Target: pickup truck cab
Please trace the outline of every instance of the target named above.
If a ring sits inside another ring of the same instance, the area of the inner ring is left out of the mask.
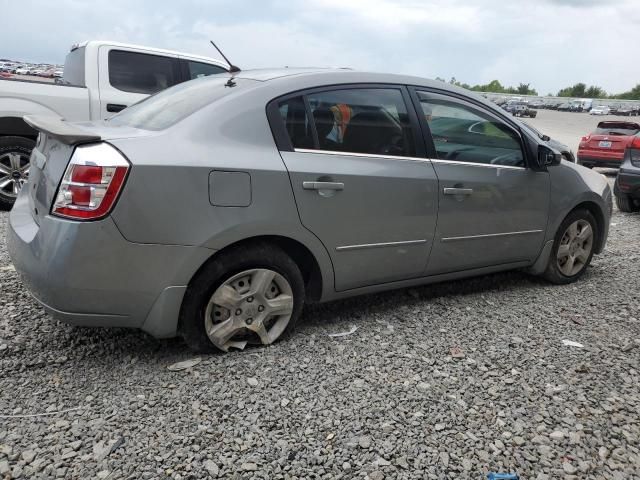
[[[69,121],[90,121],[104,119],[152,94],[176,84],[199,77],[229,71],[227,63],[214,59],[172,51],[105,41],[88,41],[72,47],[66,58],[63,76],[58,83],[7,79],[0,79],[0,208],[10,208],[20,189],[28,178],[30,154],[38,133],[23,120],[24,115],[43,115],[59,117]]]

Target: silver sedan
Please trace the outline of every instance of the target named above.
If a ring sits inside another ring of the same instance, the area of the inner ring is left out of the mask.
[[[490,103],[468,91],[420,78],[339,70],[284,69],[240,72],[203,78],[178,85],[124,110],[107,122],[73,124],[49,117],[26,117],[27,122],[41,132],[31,160],[28,184],[22,189],[10,215],[8,243],[13,262],[37,300],[54,316],[77,325],[135,327],[160,338],[181,335],[194,350],[243,348],[249,343],[270,344],[283,336],[300,316],[304,304],[512,269],[526,269],[555,283],[572,283],[584,273],[593,255],[604,251],[611,211],[611,191],[602,175],[563,160],[554,146]]]

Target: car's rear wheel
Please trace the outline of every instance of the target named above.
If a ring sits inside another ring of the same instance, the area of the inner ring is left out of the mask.
[[[552,252],[547,268],[543,276],[550,282],[558,284],[566,284],[574,282],[584,274],[593,256],[597,238],[597,222],[591,213],[587,210],[580,209],[570,213],[561,224],[556,235]]]
[[[248,344],[270,344],[281,338],[292,329],[302,310],[305,294],[303,277],[298,266],[281,248],[268,244],[257,244],[247,248],[236,248],[222,254],[211,261],[197,274],[186,292],[180,315],[180,331],[189,347],[198,352],[211,351],[215,348],[224,351],[234,348],[242,349]]]
[[[621,194],[616,195],[616,204],[618,208],[621,212],[631,213],[632,212],[636,212],[640,211],[640,206],[630,195],[619,193]]]

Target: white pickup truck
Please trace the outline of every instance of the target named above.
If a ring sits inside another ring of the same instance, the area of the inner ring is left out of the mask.
[[[66,58],[63,77],[59,83],[0,79],[0,208],[8,208],[12,205],[19,190],[28,178],[29,158],[38,133],[23,121],[23,115],[50,115],[64,118],[69,121],[80,121],[105,119],[117,112],[149,95],[176,84],[201,76],[227,72],[230,68],[226,63],[210,58],[157,49],[103,41],[89,41],[72,47]]]

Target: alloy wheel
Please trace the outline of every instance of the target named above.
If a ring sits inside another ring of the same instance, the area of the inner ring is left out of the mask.
[[[574,276],[584,268],[589,260],[593,248],[594,236],[593,228],[589,222],[581,219],[571,223],[563,235],[557,253],[557,262],[558,268],[562,274],[568,277]]]
[[[8,151],[0,154],[0,194],[14,199],[18,194],[23,185],[27,182],[29,173],[30,163],[30,157],[26,153],[17,151]]]
[[[236,274],[225,281],[215,290],[206,307],[204,315],[205,329],[208,337],[215,346],[224,351],[228,351],[231,347],[242,349],[249,343],[260,343],[267,345],[277,340],[287,327],[294,309],[294,300],[291,286],[284,276],[272,270],[266,269],[251,269]]]

